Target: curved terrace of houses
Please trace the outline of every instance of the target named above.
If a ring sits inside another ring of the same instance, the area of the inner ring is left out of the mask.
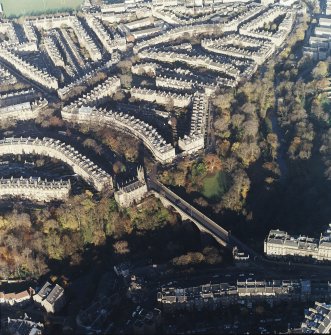
[[[85,108],[72,113],[62,109],[62,116],[65,120],[75,122],[89,122],[100,125],[105,125],[130,133],[143,142],[157,160],[163,163],[171,162],[176,156],[174,147],[165,141],[161,135],[150,125],[132,116],[126,114],[94,108]]]
[[[72,167],[73,171],[83,178],[86,182],[94,187],[98,192],[106,188],[113,188],[113,183],[112,178],[110,175],[100,168],[86,157],[81,154],[71,146],[57,140],[46,138],[41,139],[37,138],[24,138],[5,138],[0,141],[0,156],[7,155],[19,155],[26,154],[31,155],[35,154],[58,159]]]

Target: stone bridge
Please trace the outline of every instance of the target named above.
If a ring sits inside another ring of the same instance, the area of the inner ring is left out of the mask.
[[[213,221],[192,206],[173,192],[161,184],[148,178],[147,181],[149,188],[154,195],[159,198],[165,207],[173,206],[181,216],[183,220],[190,220],[198,227],[200,231],[212,235],[219,244],[225,247],[232,247],[229,238],[229,233],[223,228],[218,225]]]
[[[202,213],[183,199],[177,195],[168,188],[150,177],[148,177],[147,180],[148,187],[155,196],[159,198],[166,207],[172,206],[181,216],[183,220],[187,219],[193,222],[198,227],[200,231],[205,232],[213,236],[218,243],[223,246],[231,249],[236,246],[241,251],[243,251],[256,259],[261,259],[261,256],[248,246],[238,239],[225,229]]]

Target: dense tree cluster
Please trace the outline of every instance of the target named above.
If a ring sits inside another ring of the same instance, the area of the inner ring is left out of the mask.
[[[196,264],[206,263],[211,265],[218,264],[222,262],[222,257],[220,254],[218,249],[214,247],[206,247],[201,251],[203,252],[189,252],[177,257],[173,258],[172,263],[176,266],[186,266]]]
[[[217,211],[227,209],[241,212],[250,188],[250,181],[246,170],[261,157],[262,152],[269,159],[273,161],[277,157],[278,141],[277,135],[270,130],[266,135],[262,132],[261,125],[265,120],[267,113],[274,105],[275,100],[273,83],[274,77],[273,63],[264,71],[263,75],[250,82],[247,82],[237,90],[228,90],[217,95],[212,102],[216,111],[216,115],[214,119],[214,125],[216,149],[214,154],[206,154],[200,160],[190,161],[186,159],[181,161],[174,169],[163,171],[161,179],[164,183],[179,186],[184,186],[188,192],[201,192],[205,177],[222,170],[229,176],[230,184],[222,198],[213,208]],[[199,198],[198,203],[203,204],[203,199]]]
[[[84,145],[94,149],[96,153],[100,154],[101,147],[97,143],[96,139],[97,139],[117,153],[123,156],[130,161],[137,161],[139,153],[139,148],[140,142],[132,136],[123,132],[112,129],[108,127],[95,126],[90,124],[83,124],[78,127],[80,131],[85,134],[91,134],[95,139],[91,138],[84,142]]]
[[[162,206],[158,199],[152,197],[148,198],[139,208],[134,207],[127,211],[120,211],[113,198],[106,197],[96,200],[88,190],[85,194],[72,197],[66,202],[58,206],[32,210],[28,212],[20,211],[16,209],[0,217],[0,277],[22,277],[26,275],[39,276],[45,273],[48,269],[48,260],[61,260],[68,259],[73,265],[80,261],[80,256],[86,246],[91,245],[97,246],[105,244],[107,238],[111,237],[116,240],[113,245],[115,253],[125,254],[130,251],[127,241],[123,238],[137,232],[145,233],[149,231],[160,229],[168,224],[177,224],[177,216]]]
[[[328,179],[331,180],[331,128],[329,128],[322,136],[322,144],[320,148],[320,151],[324,158],[325,163],[326,167],[325,174]]]
[[[170,185],[181,186],[185,187],[186,191],[190,193],[190,192],[201,191],[203,187],[203,179],[209,174],[217,173],[222,170],[222,162],[218,156],[214,154],[207,154],[201,158],[195,161],[190,160],[186,158],[182,160],[171,169],[165,168],[160,176],[161,181],[166,184]]]
[[[316,137],[316,127],[328,129],[329,122],[330,104],[327,100],[324,91],[328,84],[326,79],[329,74],[329,60],[314,63],[309,57],[298,56],[308,24],[308,18],[304,16],[301,23],[289,38],[286,46],[281,53],[262,66],[259,72],[249,81],[242,83],[237,90],[225,90],[216,95],[212,102],[215,108],[213,127],[216,147],[215,154],[208,154],[218,160],[216,172],[220,170],[226,173],[230,182],[219,202],[213,205],[213,209],[217,211],[225,209],[239,212],[244,210],[251,183],[249,173],[260,166],[264,169],[266,175],[265,180],[266,185],[270,185],[284,173],[287,160],[307,160],[311,158]],[[207,169],[206,156],[200,160],[191,162],[187,160],[181,161],[172,171],[163,171],[161,177],[163,182],[177,186],[184,186],[188,192],[201,192],[205,177],[213,172]],[[331,176],[331,168],[329,147],[330,133],[324,130],[320,152],[324,155],[327,168],[326,175]],[[195,202],[204,206],[208,205],[208,199],[197,196]],[[284,152],[280,158],[280,151]]]

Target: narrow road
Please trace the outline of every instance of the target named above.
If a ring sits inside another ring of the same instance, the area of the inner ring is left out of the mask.
[[[149,188],[159,193],[169,201],[176,207],[183,211],[186,215],[196,221],[208,231],[211,235],[215,236],[225,242],[230,249],[236,246],[241,250],[249,254],[251,261],[253,261],[256,266],[264,270],[285,272],[289,273],[296,272],[299,277],[307,274],[307,271],[314,271],[314,273],[318,273],[329,276],[331,272],[331,266],[326,264],[303,263],[289,262],[285,260],[269,259],[264,256],[259,254],[254,250],[234,236],[225,229],[210,219],[187,202],[159,182],[152,176],[147,176],[147,183]]]
[[[0,64],[4,67],[15,76],[20,79],[20,80],[33,87],[38,93],[38,91],[43,93],[45,98],[50,102],[58,102],[59,100],[56,93],[55,94],[50,91],[49,91],[42,86],[35,82],[22,75],[22,74],[7,63],[7,62],[0,58]]]
[[[225,242],[228,247],[232,248],[236,246],[242,251],[246,252],[252,257],[262,257],[253,250],[248,246],[239,240],[218,224],[209,218],[190,204],[177,195],[169,189],[154,179],[148,176],[147,181],[149,189],[152,189],[159,193],[181,210],[188,216],[197,222],[213,235]]]

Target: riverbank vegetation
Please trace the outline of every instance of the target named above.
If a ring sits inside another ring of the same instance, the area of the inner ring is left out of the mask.
[[[50,264],[58,262],[72,266],[79,266],[86,248],[108,246],[108,256],[119,261],[126,259],[147,259],[152,257],[154,262],[172,262],[183,265],[197,264],[195,257],[190,257],[191,253],[201,253],[200,263],[214,264],[221,261],[218,251],[213,249],[200,250],[200,241],[199,234],[191,224],[183,224],[177,214],[163,207],[160,201],[152,196],[148,197],[140,206],[122,210],[117,207],[115,200],[107,195],[97,199],[87,190],[84,194],[70,197],[65,203],[33,208],[27,211],[17,206],[0,217],[0,278],[15,278],[38,277],[51,270]],[[171,260],[179,256],[179,261]]]
[[[217,184],[212,182],[213,175],[206,178],[203,156],[200,160],[189,161],[187,158],[170,171],[161,171],[159,180],[173,187],[183,186],[189,198],[207,210],[214,218],[229,217],[229,213],[233,213],[232,218],[225,223],[234,233],[247,239],[259,236],[262,240],[270,228],[281,228],[294,233],[310,233],[315,229],[314,235],[318,235],[331,218],[331,210],[320,194],[330,194],[331,157],[330,103],[326,96],[325,90],[329,84],[327,79],[330,73],[330,60],[314,61],[301,53],[308,22],[304,16],[283,50],[263,65],[250,81],[244,82],[236,89],[223,90],[217,94],[212,101],[214,112],[213,126],[215,143],[213,155],[219,161],[218,172],[226,175],[226,182],[218,198],[210,197]],[[317,214],[307,202],[323,204],[323,210]],[[210,184],[211,194],[204,186],[203,180]],[[246,222],[245,230],[239,222]]]

